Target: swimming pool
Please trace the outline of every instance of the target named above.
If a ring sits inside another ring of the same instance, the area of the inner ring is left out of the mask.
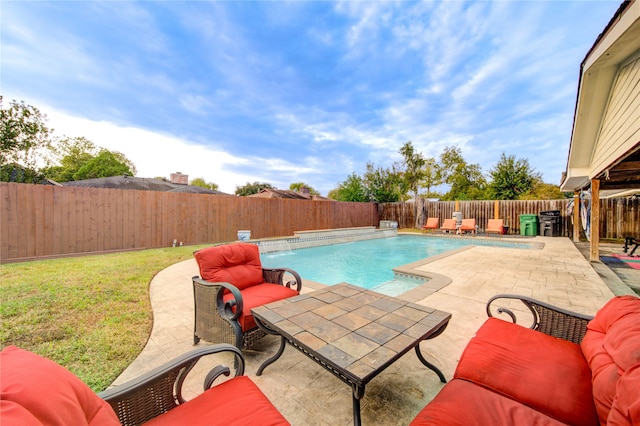
[[[295,270],[305,279],[329,285],[347,282],[361,287],[378,291],[394,296],[423,283],[425,281],[396,277],[392,269],[416,261],[470,245],[481,245],[517,248],[531,248],[531,244],[475,239],[438,238],[406,235],[401,236],[338,244],[265,254],[261,254],[261,262],[267,267],[285,267]]]

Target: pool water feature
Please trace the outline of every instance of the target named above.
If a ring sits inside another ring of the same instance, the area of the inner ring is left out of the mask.
[[[295,270],[305,279],[328,285],[334,285],[344,281],[368,289],[374,289],[382,293],[395,296],[422,284],[425,280],[395,275],[392,269],[400,266],[453,250],[472,245],[480,245],[516,248],[531,248],[530,244],[525,243],[503,242],[491,240],[424,237],[420,236],[403,235],[394,237],[329,245],[260,255],[263,265],[267,267],[285,267]]]

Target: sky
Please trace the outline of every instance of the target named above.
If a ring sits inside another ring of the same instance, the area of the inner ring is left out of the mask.
[[[122,153],[135,164],[138,177],[168,177],[175,171],[216,184],[227,194],[250,182],[265,182],[284,190],[293,182],[304,182],[325,195],[353,173],[363,175],[367,162],[386,169],[403,160],[398,150],[409,140],[422,156],[438,158],[446,147],[458,147],[467,163],[479,164],[486,176],[503,154],[526,160],[549,183],[558,184],[566,166],[581,62],[620,5],[620,1],[474,1],[426,2],[404,1],[231,1],[217,2],[195,1],[1,1],[0,6],[0,92],[5,108],[11,100],[23,101],[45,113],[56,137],[86,137],[100,147]]]

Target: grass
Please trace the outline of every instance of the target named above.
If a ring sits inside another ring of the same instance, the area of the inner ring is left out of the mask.
[[[104,390],[134,360],[144,347],[151,332],[153,318],[149,297],[149,284],[154,275],[163,269],[180,261],[192,258],[192,252],[200,247],[190,246],[108,254],[0,265],[0,316],[1,320],[0,337],[1,347],[15,345],[56,361],[77,375],[96,392]]]

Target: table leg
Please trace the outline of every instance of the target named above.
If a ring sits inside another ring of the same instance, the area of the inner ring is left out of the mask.
[[[276,361],[282,354],[284,350],[286,343],[286,342],[285,338],[281,336],[281,343],[279,348],[275,355],[265,361],[258,369],[256,375],[260,376],[265,368],[269,365]]]
[[[425,366],[433,371],[437,374],[443,384],[447,382],[443,374],[437,367],[426,360],[421,353],[419,345],[415,346],[415,351],[418,358]]]
[[[361,426],[361,415],[360,400],[364,395],[364,387],[361,387],[353,383],[352,388],[353,389],[352,396],[353,416],[354,422],[354,426]]]

